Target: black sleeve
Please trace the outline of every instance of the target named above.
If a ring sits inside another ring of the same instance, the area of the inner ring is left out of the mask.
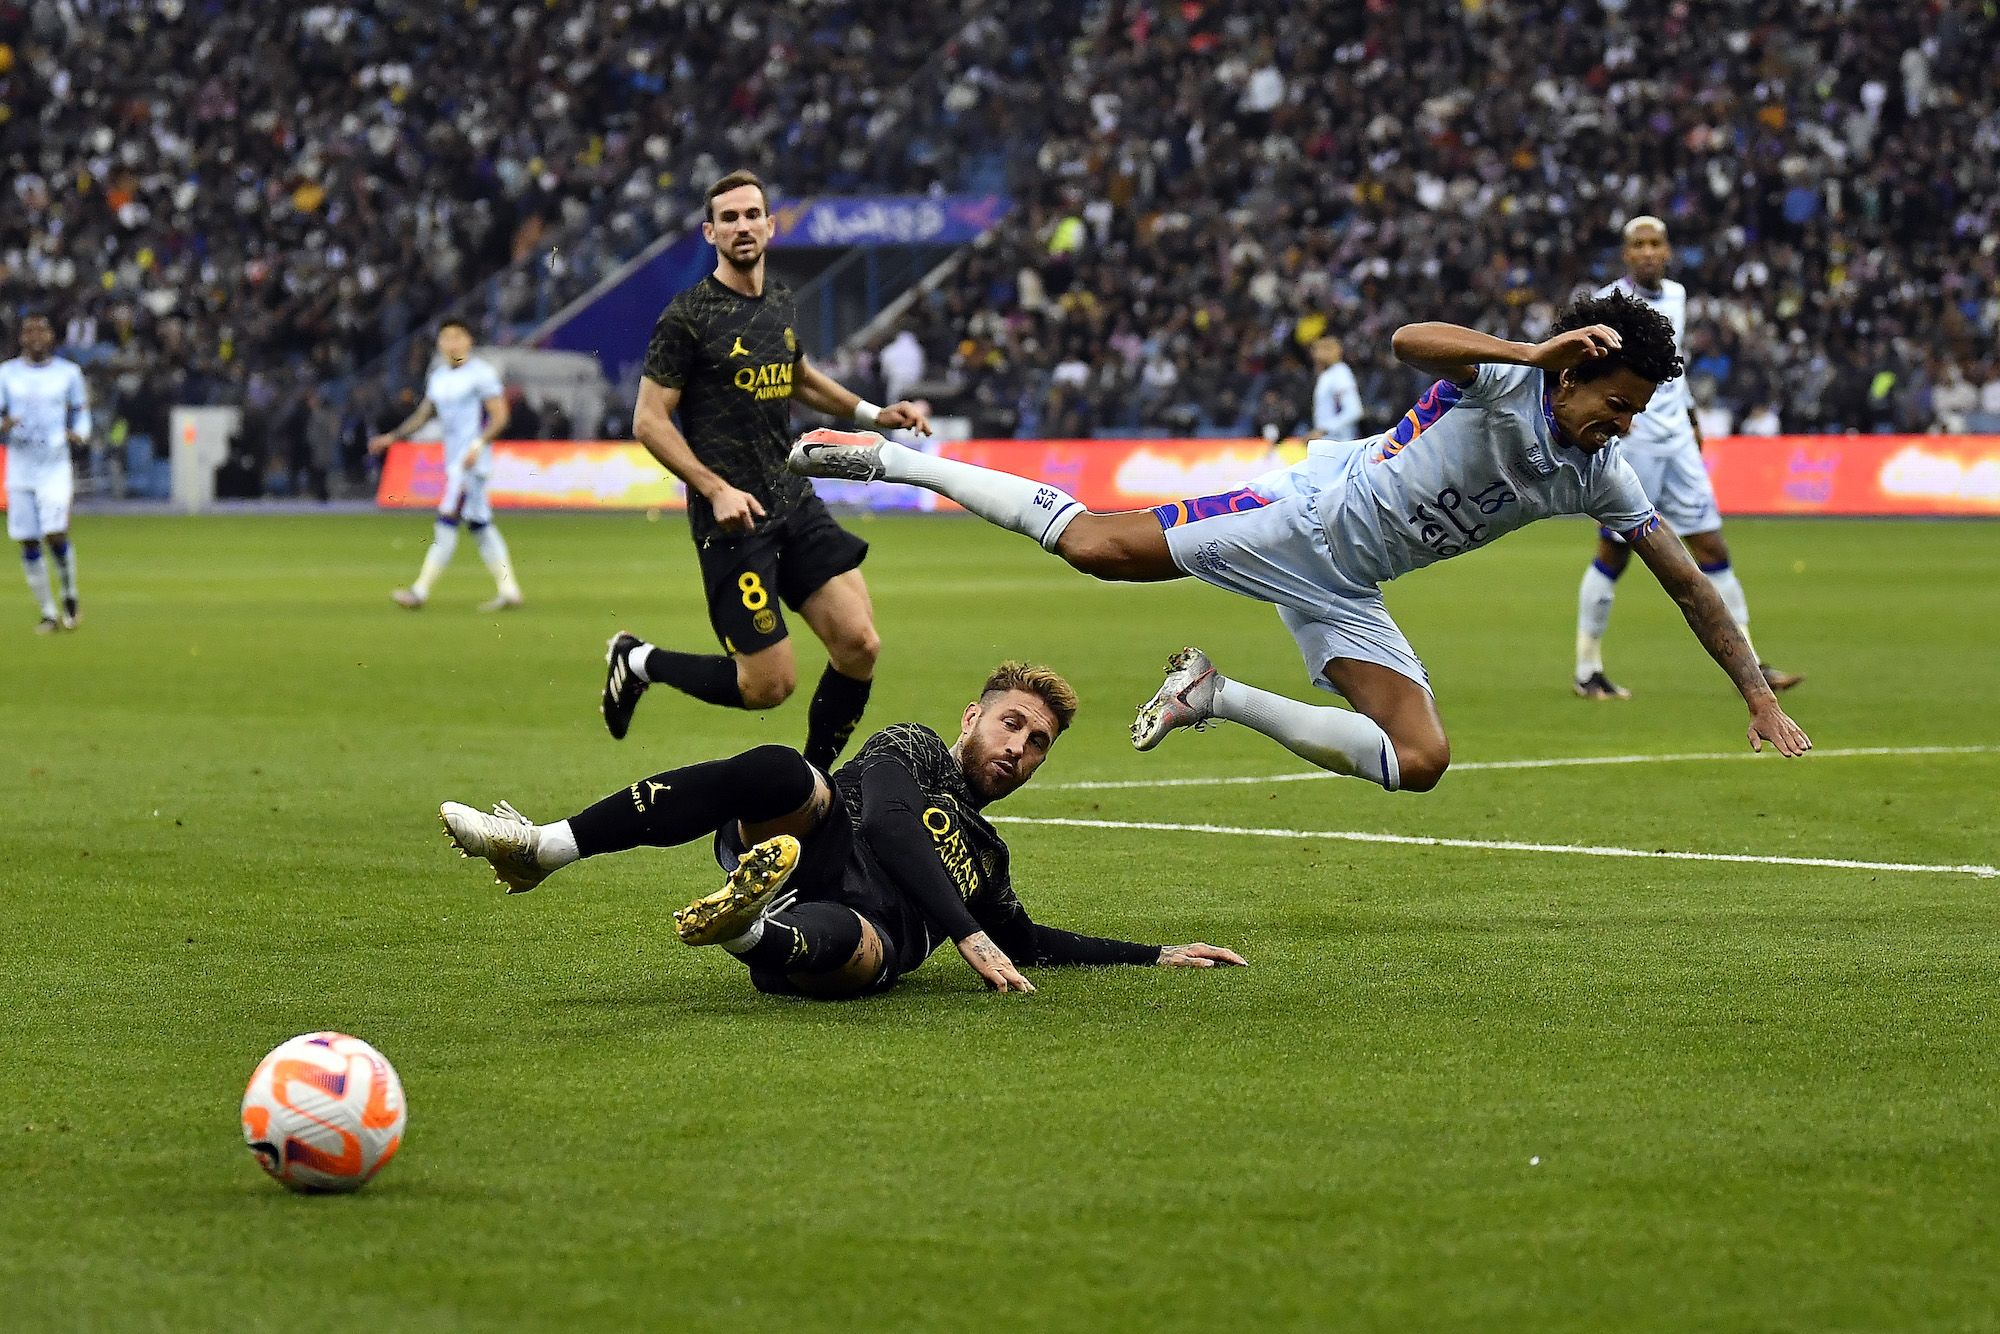
[[[861,835],[897,889],[915,905],[936,929],[957,942],[983,928],[975,921],[939,856],[921,817],[926,802],[913,775],[904,766],[885,756],[863,770]]]
[[[1122,964],[1149,966],[1156,964],[1164,947],[1079,934],[1034,923],[1017,897],[1009,890],[994,902],[973,904],[974,917],[1017,966],[1107,965]]]
[[[643,365],[643,375],[667,388],[684,389],[692,371],[698,346],[694,332],[682,312],[671,304],[662,314],[653,331]]]

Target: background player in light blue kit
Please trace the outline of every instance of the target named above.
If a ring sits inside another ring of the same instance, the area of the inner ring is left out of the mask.
[[[1485,544],[1540,517],[1583,513],[1624,536],[1678,604],[1698,639],[1729,675],[1749,707],[1751,746],[1770,741],[1786,756],[1802,754],[1811,741],[1782,711],[1728,610],[1673,535],[1661,525],[1630,467],[1609,447],[1647,405],[1657,385],[1682,373],[1670,324],[1645,304],[1616,295],[1573,302],[1541,344],[1516,343],[1440,322],[1407,325],[1394,335],[1399,358],[1440,378],[1390,432],[1359,442],[1314,441],[1305,460],[1236,491],[1139,511],[1095,514],[1055,487],[910,450],[867,432],[815,431],[800,438],[791,466],[810,475],[903,482],[933,489],[993,523],[1023,533],[1085,572],[1107,580],[1155,581],[1190,576],[1277,605],[1318,686],[1342,695],[1355,711],[1309,705],[1223,678],[1198,649],[1183,650],[1133,726],[1134,746],[1149,750],[1171,730],[1220,718],[1248,725],[1322,768],[1369,779],[1390,790],[1433,788],[1449,764],[1449,745],[1423,667],[1382,603],[1380,583]]]
[[[21,323],[21,355],[0,364],[0,436],[7,448],[8,538],[20,543],[27,582],[40,612],[39,634],[77,627],[80,610],[75,552],[67,536],[75,481],[70,449],[84,445],[92,428],[86,388],[80,367],[56,355],[52,322],[43,314],[31,314]],[[52,562],[61,581],[61,605],[58,609],[49,567]]]
[[[1661,385],[1646,410],[1638,415],[1618,446],[1667,528],[1684,541],[1702,573],[1710,579],[1747,641],[1750,635],[1747,601],[1721,533],[1722,519],[1701,453],[1701,436],[1686,378],[1681,377]],[[1574,682],[1579,697],[1628,699],[1631,693],[1606,677],[1601,648],[1615,593],[1615,583],[1629,563],[1630,551],[1618,533],[1602,528],[1595,557],[1586,570],[1580,587]],[[1601,296],[1620,291],[1660,312],[1673,327],[1676,350],[1685,355],[1687,292],[1685,286],[1664,276],[1671,257],[1665,222],[1643,215],[1627,222],[1623,230],[1626,276],[1597,292]],[[1774,692],[1799,684],[1804,677],[1761,662],[1760,669]]]
[[[422,403],[402,424],[370,440],[369,451],[379,454],[435,417],[440,421],[446,466],[446,486],[438,511],[433,541],[414,584],[391,594],[396,602],[412,611],[421,608],[455,551],[461,521],[470,529],[496,585],[496,597],[480,606],[482,611],[493,612],[519,607],[523,600],[506,545],[497,528],[486,488],[491,469],[490,444],[507,425],[509,411],[501,379],[490,363],[471,355],[474,343],[469,325],[451,319],[440,327],[436,346],[443,363],[430,370]]]

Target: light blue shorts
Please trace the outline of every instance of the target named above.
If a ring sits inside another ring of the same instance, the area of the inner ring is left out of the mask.
[[[1702,455],[1690,438],[1687,447],[1659,453],[1644,453],[1622,448],[1620,452],[1637,476],[1646,495],[1670,531],[1681,537],[1715,531],[1722,527],[1722,518]]]
[[[1237,491],[1156,507],[1175,566],[1194,577],[1228,591],[1273,604],[1298,647],[1314,685],[1338,694],[1323,672],[1329,660],[1348,657],[1390,668],[1430,690],[1427,673],[1410,644],[1388,613],[1378,588],[1357,585],[1336,571],[1317,509],[1313,470],[1302,467],[1263,477]]]
[[[448,470],[446,488],[440,503],[438,513],[441,519],[476,525],[490,524],[494,517],[487,490],[487,477],[478,475],[469,475]]]

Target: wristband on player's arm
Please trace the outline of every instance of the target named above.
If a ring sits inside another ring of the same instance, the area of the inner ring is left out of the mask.
[[[880,416],[883,410],[882,406],[865,399],[859,399],[851,415],[853,420],[858,424],[871,427],[878,425]]]

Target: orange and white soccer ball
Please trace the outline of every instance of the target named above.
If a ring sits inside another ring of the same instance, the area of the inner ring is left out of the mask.
[[[365,1040],[331,1031],[305,1034],[286,1041],[266,1056],[253,1073],[240,1108],[245,1141],[265,1172],[290,1189],[302,1192],[351,1192],[366,1184],[398,1152],[408,1114],[399,1078],[386,1058]]]

